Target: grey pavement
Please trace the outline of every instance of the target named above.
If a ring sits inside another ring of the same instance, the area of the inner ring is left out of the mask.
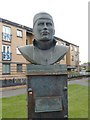
[[[0,98],[8,97],[15,96],[22,94],[26,94],[25,93],[27,94],[26,90],[27,92],[25,85],[23,88],[19,88],[13,89],[14,88],[10,89],[4,90],[6,89],[2,90],[0,90]]]
[[[90,79],[90,78],[81,78],[83,79],[72,80],[68,81],[68,84],[77,84],[86,86],[90,86],[90,82],[88,82]]]
[[[8,97],[15,96],[26,93],[26,88],[19,88],[21,89],[10,90],[4,91],[6,90],[2,91],[2,97]]]
[[[26,86],[22,87],[24,88],[16,88],[12,89],[14,88],[8,89],[0,90],[0,98],[4,97],[2,98],[6,97],[9,97],[18,95],[26,93],[27,94]],[[90,78],[81,78],[83,79],[72,80],[68,81],[68,84],[78,84],[82,85],[87,86],[89,85],[90,87],[90,82],[87,81],[90,80]]]

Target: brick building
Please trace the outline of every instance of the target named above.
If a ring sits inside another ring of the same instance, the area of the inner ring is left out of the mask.
[[[32,28],[30,28],[26,26],[10,21],[2,18],[0,18],[0,84],[2,83],[3,86],[8,85],[23,84],[25,83],[26,79],[25,74],[26,68],[26,64],[30,63],[29,62],[25,60],[23,56],[20,53],[18,49],[19,46],[23,46],[28,44],[32,44],[33,35]],[[67,64],[68,68],[68,70],[74,69],[78,69],[79,65],[79,46],[73,44],[63,40],[57,37],[54,38],[57,40],[57,44],[65,45],[69,46],[69,50],[67,54],[65,56],[59,63],[62,64]]]

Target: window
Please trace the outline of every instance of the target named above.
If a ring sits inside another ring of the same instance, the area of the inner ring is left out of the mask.
[[[65,60],[65,57],[63,57],[62,60]]]
[[[18,48],[18,45],[16,49],[16,54],[19,54],[17,55],[21,54]]]
[[[21,37],[22,39],[22,30],[17,29],[17,37]]]
[[[4,63],[2,65],[2,74],[10,74],[10,64]]]
[[[22,72],[22,64],[17,64],[17,72]]]
[[[26,45],[28,45],[28,40],[26,40]]]
[[[72,45],[71,48],[72,52],[74,49],[74,47]]]
[[[61,45],[67,45],[63,42],[61,42]]]
[[[2,45],[2,60],[11,60],[11,52],[10,48],[12,48],[8,45]]]
[[[6,41],[11,41],[11,28],[6,26],[3,26],[3,28],[2,39]]]
[[[57,41],[56,44],[57,45],[60,43]]]
[[[77,52],[77,47],[75,47],[75,52]]]
[[[74,61],[74,56],[72,54],[72,61]]]

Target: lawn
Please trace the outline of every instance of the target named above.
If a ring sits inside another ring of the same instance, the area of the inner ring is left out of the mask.
[[[69,118],[88,118],[88,87],[79,85],[76,85],[72,84],[74,85],[69,85],[68,88],[68,110]],[[8,98],[3,98],[2,101],[3,102],[2,107],[2,117],[5,118],[27,118],[27,105],[26,101],[28,100],[26,100],[27,98],[25,94],[23,95],[21,95]]]
[[[2,101],[3,102],[2,107],[2,117],[5,118],[26,118],[27,114],[26,116],[27,112],[26,113],[27,110],[26,105],[27,107],[26,103],[27,105],[26,100],[26,95],[24,94],[25,95],[21,95],[7,98],[3,98]]]
[[[88,118],[88,87],[79,85],[71,84],[73,85],[69,85],[68,94],[69,94],[68,97],[68,106],[69,118]]]
[[[90,80],[86,81],[89,82],[90,82]]]

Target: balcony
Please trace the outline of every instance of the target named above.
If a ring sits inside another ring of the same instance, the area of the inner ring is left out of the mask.
[[[12,53],[8,52],[2,52],[2,60],[6,60],[10,61],[12,57]]]

